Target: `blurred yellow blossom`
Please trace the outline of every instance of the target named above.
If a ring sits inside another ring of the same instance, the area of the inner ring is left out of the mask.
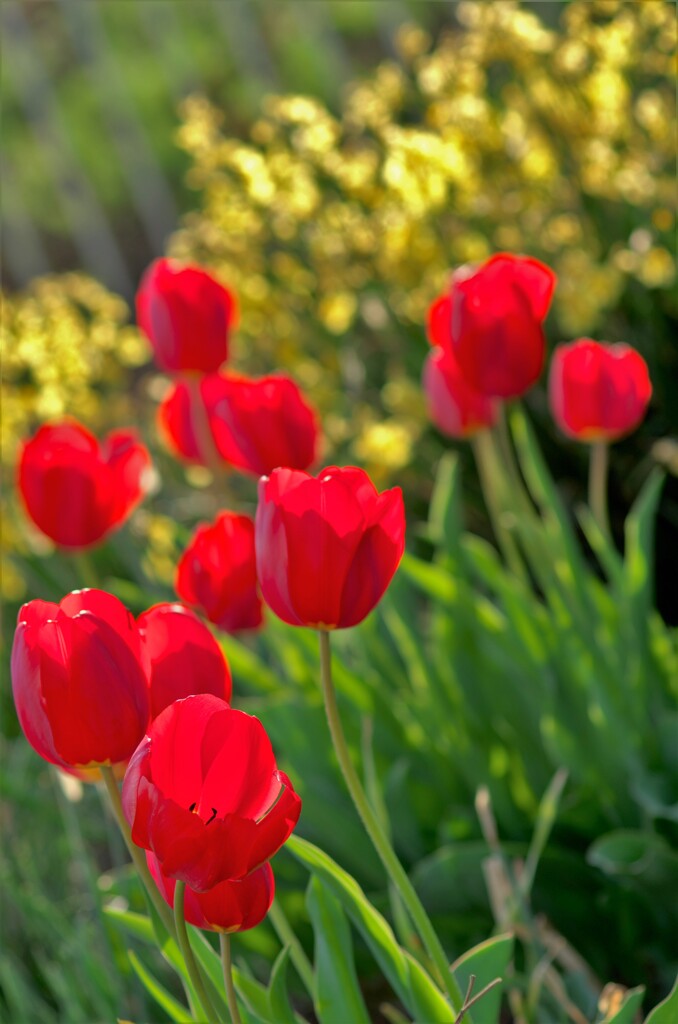
[[[498,248],[533,254],[552,264],[561,278],[554,302],[553,328],[558,336],[593,332],[619,300],[629,277],[648,289],[669,288],[676,274],[671,233],[674,224],[675,24],[670,4],[575,0],[563,8],[559,27],[547,27],[528,3],[464,1],[456,6],[458,26],[434,40],[418,25],[402,25],[395,37],[396,60],[388,60],[347,89],[344,109],[331,112],[315,97],[268,96],[246,140],[227,136],[222,113],[200,96],[185,100],[179,140],[192,159],[190,182],[202,189],[201,208],[189,216],[171,241],[171,254],[212,264],[241,296],[242,322],[237,344],[244,362],[257,371],[276,363],[294,372],[301,365],[324,418],[329,443],[341,445],[354,435],[353,455],[397,468],[411,458],[412,424],[425,424],[423,403],[407,412],[393,407],[384,369],[417,388],[425,350],[424,325],[427,307],[459,263],[481,260]],[[368,368],[349,386],[337,389],[335,352],[344,337]],[[628,240],[634,229],[651,230],[650,242],[641,253]]]

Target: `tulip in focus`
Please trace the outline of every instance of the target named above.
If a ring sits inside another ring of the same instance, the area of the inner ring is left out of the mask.
[[[161,434],[172,452],[191,462],[207,464],[207,453],[202,451],[196,428],[200,413],[209,425],[216,452],[226,465],[238,470],[260,476],[281,465],[305,470],[315,460],[318,432],[316,415],[293,380],[280,374],[257,378],[221,373],[207,376],[200,381],[198,390],[192,389],[186,381],[177,381],[161,404],[157,414]],[[195,403],[202,398],[204,410],[195,410]]]
[[[264,919],[272,904],[275,892],[274,875],[269,863],[265,863],[240,881],[223,881],[205,892],[195,892],[188,886],[185,891],[184,900],[185,921],[199,928],[224,933],[245,931],[255,927]],[[149,869],[165,901],[173,909],[176,881],[163,873],[157,857],[147,850],[146,858]]]
[[[160,603],[147,610],[137,620],[142,646],[149,663],[149,683],[151,718],[155,718],[165,707],[177,700],[197,693],[211,693],[228,702],[231,698],[232,684],[229,666],[218,644],[210,631],[194,612],[178,603]]]
[[[208,693],[177,700],[154,720],[132,758],[123,782],[122,802],[135,844],[156,854],[162,874],[185,883],[197,892],[204,892],[225,881],[242,879],[269,860],[289,837],[299,818],[301,803],[287,776],[278,770],[268,736],[257,718],[230,708],[226,702]]]
[[[583,338],[569,344],[559,346],[553,354],[549,379],[549,398],[553,417],[563,433],[582,442],[614,441],[634,430],[643,419],[652,394],[652,387],[646,362],[636,350],[625,344],[606,344]]]
[[[396,570],[404,551],[405,517],[401,490],[397,488],[378,493],[367,474],[362,469],[329,467],[316,477],[287,468],[277,469],[259,482],[259,499],[255,523],[257,572],[264,599],[280,618],[293,625],[330,629],[350,627],[362,621],[381,599]]]
[[[117,598],[101,590],[87,589],[70,593],[59,604],[35,599],[20,609],[11,658],[12,687],[19,722],[30,744],[48,762],[67,768],[86,769],[101,765],[114,765],[128,760],[144,735],[149,717],[149,700],[144,657],[136,624],[132,615]]]
[[[460,268],[453,276],[450,292],[435,303],[430,316],[431,343],[453,351],[463,376],[474,389],[490,397],[510,398],[520,396],[539,379],[545,356],[545,340],[542,325],[548,311],[556,280],[554,272],[536,259],[502,253],[494,256],[477,268]]]
[[[229,512],[221,512],[213,523],[198,526],[178,563],[174,588],[181,599],[201,610],[211,622],[228,632],[258,628],[263,621],[262,606],[257,587],[253,521],[247,516]]]
[[[228,353],[228,336],[235,323],[236,311],[234,295],[205,270],[197,266],[185,265],[170,259],[159,259],[152,263],[144,274],[136,298],[137,323],[152,345],[156,362],[162,370],[172,373],[192,372],[212,373],[226,360]]]
[[[91,433],[74,420],[58,424],[42,426],[31,440],[23,445],[18,464],[18,488],[28,514],[37,527],[60,547],[81,550],[97,543],[107,534],[121,526],[144,496],[151,467],[150,455],[131,430],[112,431],[101,445]]]

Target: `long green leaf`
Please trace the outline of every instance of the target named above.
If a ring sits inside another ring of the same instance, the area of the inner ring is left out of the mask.
[[[313,874],[307,892],[307,905],[314,930],[315,952],[314,964],[316,990],[314,1004],[317,1015],[322,1024],[369,1024],[370,1018],[361,993],[354,962],[350,930],[340,903],[317,876]]]
[[[323,880],[338,898],[350,918],[364,939],[384,974],[397,995],[415,1019],[428,1022],[450,1022],[454,1016],[449,1005],[440,991],[422,967],[399,946],[389,924],[371,904],[356,881],[326,854],[309,842],[293,835],[286,844],[286,849],[309,869]]]
[[[171,1020],[177,1024],[190,1024],[193,1018],[189,1010],[176,999],[151,973],[144,965],[133,950],[128,950],[129,959],[133,969],[145,988],[158,1004],[169,1016]]]

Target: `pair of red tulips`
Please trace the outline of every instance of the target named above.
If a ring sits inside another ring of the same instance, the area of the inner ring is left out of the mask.
[[[556,280],[554,273],[538,260],[499,253],[474,271],[464,267],[453,275],[451,289],[431,306],[428,319],[428,335],[433,348],[425,364],[423,382],[432,419],[443,433],[463,439],[496,423],[500,401],[522,395],[539,379],[545,359],[545,340],[542,325],[548,311]],[[646,363],[637,351],[625,344],[605,345],[586,338],[557,348],[552,359],[549,381],[550,406],[557,425],[567,436],[586,442],[613,441],[634,429],[643,418],[652,393]]]

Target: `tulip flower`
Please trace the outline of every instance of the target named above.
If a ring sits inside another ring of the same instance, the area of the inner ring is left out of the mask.
[[[255,540],[258,577],[264,599],[282,620],[291,624],[323,629],[346,628],[362,621],[382,597],[396,570],[404,551],[405,519],[401,490],[397,487],[379,494],[366,473],[355,467],[329,467],[316,477],[287,468],[277,469],[259,482],[259,499],[255,523]]]
[[[228,702],[231,698],[232,684],[229,666],[218,644],[210,631],[194,612],[179,603],[161,603],[150,608],[140,616],[137,622],[143,648],[150,664],[149,682],[151,717],[155,718],[168,705],[181,698],[200,693],[211,693]]]
[[[185,921],[199,928],[224,933],[245,931],[255,927],[264,919],[272,904],[275,890],[274,875],[269,863],[265,863],[240,881],[223,881],[205,892],[196,892],[186,887],[184,899]],[[173,909],[176,881],[164,874],[157,857],[147,850],[146,855],[148,867],[163,897],[169,906]]]
[[[201,610],[211,622],[228,632],[258,628],[263,620],[261,600],[257,588],[254,536],[254,523],[248,516],[222,511],[212,523],[198,526],[178,563],[175,584],[176,593],[185,601]]]
[[[117,598],[100,590],[88,589],[69,594],[59,604],[35,599],[21,608],[12,651],[11,666],[13,692],[19,722],[30,744],[45,760],[64,768],[86,769],[102,765],[114,765],[128,760],[144,735],[149,717],[149,701],[145,662],[135,621],[131,614]]]
[[[110,433],[101,445],[93,435],[77,422],[71,421],[41,427],[33,438],[23,445],[18,464],[18,488],[27,512],[37,527],[62,548],[81,549],[94,545],[110,532],[120,527],[145,494],[151,463],[148,451],[132,431],[120,430]]]
[[[477,268],[461,268],[453,276],[450,293],[440,298],[431,311],[429,326],[433,343],[452,350],[463,375],[473,388],[490,397],[512,398],[523,394],[538,380],[544,363],[545,343],[542,324],[547,314],[556,280],[553,270],[535,259],[498,253]]]
[[[198,892],[205,892],[225,880],[242,879],[271,858],[289,837],[299,817],[301,802],[286,775],[277,769],[270,741],[259,719],[230,708],[226,702],[208,693],[177,700],[152,721],[147,733],[131,759],[123,782],[122,805],[135,844],[154,853],[165,876],[182,881]]]
[[[552,413],[559,428],[568,436],[583,442],[614,441],[635,429],[643,419],[652,394],[652,388],[646,362],[638,352],[626,344],[606,344],[583,338],[555,349],[551,363],[549,381],[549,396]]]
[[[152,263],[145,273],[136,297],[137,322],[153,346],[156,362],[162,370],[172,373],[191,372],[212,373],[226,360],[228,353],[228,335],[235,322],[236,310],[234,295],[205,270],[197,266],[183,265],[172,259],[159,259]]]
[[[318,431],[315,413],[306,401],[296,383],[286,376],[277,374],[256,379],[221,373],[207,376],[200,381],[199,390],[184,381],[177,381],[161,404],[157,415],[160,432],[171,451],[190,462],[208,463],[207,453],[203,451],[196,428],[200,412],[208,426],[217,456],[232,468],[260,476],[281,465],[305,470],[315,459]],[[195,409],[198,401],[202,402],[202,410]]]
[[[498,415],[497,402],[475,390],[464,378],[451,351],[437,346],[430,351],[424,366],[423,383],[430,418],[441,432],[451,437],[459,439],[469,438],[480,430],[494,426]]]

